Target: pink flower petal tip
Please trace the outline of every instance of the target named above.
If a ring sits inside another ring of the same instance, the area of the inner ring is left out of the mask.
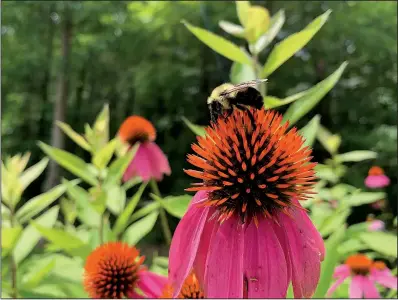
[[[390,183],[390,178],[383,174],[379,175],[370,175],[366,177],[365,181],[365,185],[369,188],[382,188],[388,186]]]

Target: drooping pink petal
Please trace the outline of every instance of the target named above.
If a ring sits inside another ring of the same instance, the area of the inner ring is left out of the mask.
[[[346,277],[350,275],[350,267],[348,265],[344,264],[337,266],[334,271],[333,276],[335,278]]]
[[[349,297],[352,298],[362,298],[362,297],[364,293],[363,281],[364,277],[360,275],[356,275],[354,276],[353,276],[349,289]]]
[[[292,216],[292,218],[282,213],[278,214],[279,223],[285,231],[286,238],[285,242],[288,249],[292,268],[292,280],[294,295],[297,298],[308,298],[312,296],[317,286],[320,275],[320,263],[323,256],[324,250],[323,242],[320,241],[318,235],[314,235],[315,230],[311,222],[306,214],[299,212],[294,208],[289,211]]]
[[[167,277],[163,276],[147,271],[142,271],[139,275],[139,280],[137,283],[137,287],[149,298],[157,298],[160,296],[168,281]]]
[[[397,290],[398,280],[397,276],[392,275],[391,271],[388,269],[383,270],[383,271],[372,269],[371,270],[370,279],[376,282],[385,287]]]
[[[163,174],[170,175],[171,171],[169,163],[167,158],[163,152],[157,144],[153,142],[149,142],[145,144],[145,146],[150,154],[151,159],[150,162],[152,171],[152,175],[155,179],[159,181],[163,179]]]
[[[388,186],[390,183],[390,178],[383,174],[379,175],[370,175],[366,177],[365,181],[365,185],[369,188],[382,188]]]
[[[185,279],[189,275],[195,259],[204,227],[209,213],[209,208],[198,207],[194,205],[197,201],[199,201],[206,197],[206,192],[200,190],[194,197],[188,210],[179,223],[174,233],[169,253],[169,281],[173,288],[173,297],[178,295]]]
[[[219,222],[217,222],[217,218],[210,218],[216,212],[216,208],[210,207],[209,209],[208,218],[203,229],[202,235],[199,246],[197,252],[196,258],[193,265],[196,276],[200,282],[204,282],[205,273],[206,267],[206,261],[208,256],[209,248],[212,238],[217,231],[219,226]]]
[[[374,283],[367,277],[363,277],[362,280],[362,287],[364,294],[364,298],[380,298],[380,295]]]
[[[220,225],[211,242],[208,255],[204,289],[207,298],[243,298],[243,253],[244,239],[243,226],[239,222],[238,217],[232,216]]]
[[[139,176],[144,181],[149,181],[152,176],[150,160],[151,160],[150,155],[144,143],[139,145],[136,153],[129,165],[123,176],[123,181],[125,182],[135,176]]]
[[[286,260],[284,252],[273,228],[272,220],[260,218],[258,229],[253,221],[248,225],[244,232],[245,237],[244,246],[244,275],[247,281],[247,288],[248,298],[285,298],[290,281],[290,277],[288,273],[288,263]]]
[[[337,288],[350,276],[350,272],[349,269],[347,274],[344,270],[344,272],[339,272],[340,276],[338,276],[338,278],[330,287],[327,292],[327,295],[328,297],[332,295]],[[336,270],[335,273],[336,275]],[[343,266],[345,266],[344,264]]]
[[[371,221],[368,227],[368,230],[371,231],[379,231],[384,229],[385,227],[385,223],[383,221],[379,220],[373,220],[375,221]]]

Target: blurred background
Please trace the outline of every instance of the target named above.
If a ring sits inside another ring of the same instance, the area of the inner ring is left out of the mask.
[[[238,23],[235,4],[231,1],[133,1],[2,1],[2,157],[28,151],[32,153],[30,165],[44,157],[37,145],[38,140],[66,150],[84,158],[89,155],[59,131],[54,129],[54,119],[69,123],[78,132],[84,132],[84,124],[93,122],[105,103],[109,103],[111,137],[115,134],[122,121],[129,115],[141,115],[153,122],[158,132],[157,142],[169,158],[173,176],[165,178],[160,184],[162,194],[180,195],[192,180],[182,172],[188,165],[184,159],[196,137],[181,120],[183,116],[196,124],[205,125],[210,121],[205,99],[216,86],[229,80],[230,62],[203,44],[180,23],[182,19],[223,36],[227,36],[218,25],[220,19]],[[322,115],[322,124],[332,132],[342,135],[341,153],[353,150],[372,150],[378,152],[378,158],[357,163],[345,174],[344,182],[365,189],[363,182],[371,165],[380,165],[391,179],[391,184],[387,189],[390,212],[396,215],[397,177],[397,3],[393,1],[255,1],[274,14],[280,9],[285,9],[286,23],[272,44],[301,29],[326,10],[332,9],[332,13],[327,23],[309,44],[270,76],[268,87],[269,94],[282,98],[306,89],[324,79],[346,60],[350,62],[338,84],[312,111],[296,124],[301,127],[317,114]],[[26,199],[33,197],[58,181],[61,176],[69,177],[60,167],[49,169],[23,194]],[[323,161],[330,156],[318,142],[314,144],[315,161]],[[366,217],[359,207],[354,218],[363,221]],[[267,50],[261,53],[260,61],[269,54]],[[228,39],[241,43],[229,35]]]

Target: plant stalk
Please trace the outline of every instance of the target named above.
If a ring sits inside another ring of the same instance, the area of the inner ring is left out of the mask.
[[[10,257],[10,261],[11,279],[12,289],[11,294],[11,298],[18,298],[17,278],[17,265],[14,256],[13,252],[11,252]],[[14,209],[10,210],[10,220],[11,226],[12,228],[15,224],[14,219]]]
[[[167,218],[165,211],[163,207],[160,207],[159,210],[161,225],[163,231],[164,237],[168,245],[170,245],[171,244],[172,234],[168,223]],[[154,194],[159,197],[161,198],[161,195],[157,184],[155,180],[153,178],[150,182],[151,188]]]
[[[257,79],[261,79],[258,67],[258,53],[252,53],[252,60],[253,68],[256,80]],[[257,84],[257,88],[260,92],[263,97],[267,96],[266,95],[266,82],[264,85],[264,83],[262,84]]]

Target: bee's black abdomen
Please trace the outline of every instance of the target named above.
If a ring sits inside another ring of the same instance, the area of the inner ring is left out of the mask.
[[[246,89],[238,92],[234,100],[238,103],[253,107],[257,109],[261,109],[263,106],[263,98],[260,92],[256,89],[252,87],[249,87]]]

